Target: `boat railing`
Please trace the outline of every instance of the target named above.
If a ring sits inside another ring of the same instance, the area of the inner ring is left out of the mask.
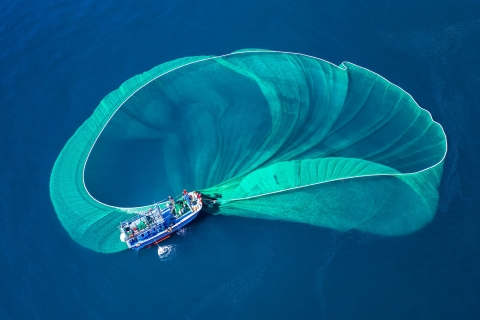
[[[142,216],[143,218],[143,214],[139,213],[136,214],[130,218],[126,220],[121,222],[120,225],[120,227],[124,226],[125,224],[129,224],[141,218]]]
[[[142,229],[133,230],[132,229],[130,234],[129,232],[129,236],[128,239],[136,238],[146,233],[154,231],[154,235],[155,234],[162,232],[164,230],[165,230],[162,224],[164,222],[159,222],[161,223],[153,223]]]
[[[146,211],[136,213],[132,215],[132,217],[128,219],[123,221],[120,223],[120,227],[126,223],[130,223],[139,219],[149,214],[150,210],[144,210]],[[158,208],[161,211],[159,212],[163,212],[167,207],[166,203],[169,201],[165,200],[161,200],[163,201],[156,202],[153,206]]]

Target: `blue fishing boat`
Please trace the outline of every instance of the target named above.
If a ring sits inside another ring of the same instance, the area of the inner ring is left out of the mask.
[[[182,194],[174,198],[170,197],[166,200],[156,203],[149,209],[133,216],[129,219],[120,223],[120,241],[125,242],[129,249],[139,250],[158,243],[170,237],[176,231],[182,228],[193,220],[197,216],[203,205],[201,194],[196,192],[188,192],[184,191]]]

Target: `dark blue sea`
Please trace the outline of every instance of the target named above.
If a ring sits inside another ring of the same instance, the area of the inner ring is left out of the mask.
[[[419,0],[301,1],[268,0],[262,1],[124,1],[11,1],[2,1],[0,19],[0,319],[422,319],[480,319],[480,0],[432,1]],[[67,141],[107,94],[131,77],[164,62],[184,56],[225,54],[243,48],[258,48],[304,53],[338,64],[349,61],[378,73],[404,89],[444,127],[448,138],[449,152],[446,159],[437,212],[432,222],[419,231],[405,236],[385,237],[354,231],[344,233],[302,224],[204,214],[191,224],[184,235],[172,237],[167,244],[172,252],[160,259],[155,249],[102,254],[84,248],[72,240],[59,222],[49,197],[49,179],[54,162]]]

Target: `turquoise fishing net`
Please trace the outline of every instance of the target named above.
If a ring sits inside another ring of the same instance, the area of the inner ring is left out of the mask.
[[[219,200],[217,205],[208,209],[211,213],[300,222],[344,231],[354,229],[382,235],[402,235],[418,230],[434,217],[438,200],[438,191],[447,144],[443,128],[404,91],[373,72],[349,63],[338,66],[316,58],[298,54],[258,50],[246,50],[219,57],[198,57],[186,58],[163,64],[126,82],[102,101],[93,114],[77,131],[64,147],[53,168],[50,184],[51,198],[61,223],[76,242],[98,252],[114,252],[127,248],[119,240],[118,223],[129,215],[168,195],[176,195],[184,189],[198,190]]]

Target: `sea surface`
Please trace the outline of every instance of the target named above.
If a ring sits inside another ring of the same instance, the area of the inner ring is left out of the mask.
[[[480,319],[480,1],[369,0],[355,1],[285,1],[281,0],[207,1],[64,1],[3,1],[0,12],[0,195],[0,319],[197,319]],[[137,253],[129,251],[106,255],[90,251],[74,242],[60,224],[49,197],[49,179],[54,162],[67,141],[107,94],[131,77],[164,62],[185,56],[225,54],[243,48],[258,48],[304,53],[338,64],[349,61],[378,73],[404,89],[443,126],[447,134],[449,151],[446,159],[437,212],[432,222],[418,232],[401,237],[382,237],[355,231],[345,233],[302,224],[203,214],[178,235],[163,243],[159,251],[154,248]]]

